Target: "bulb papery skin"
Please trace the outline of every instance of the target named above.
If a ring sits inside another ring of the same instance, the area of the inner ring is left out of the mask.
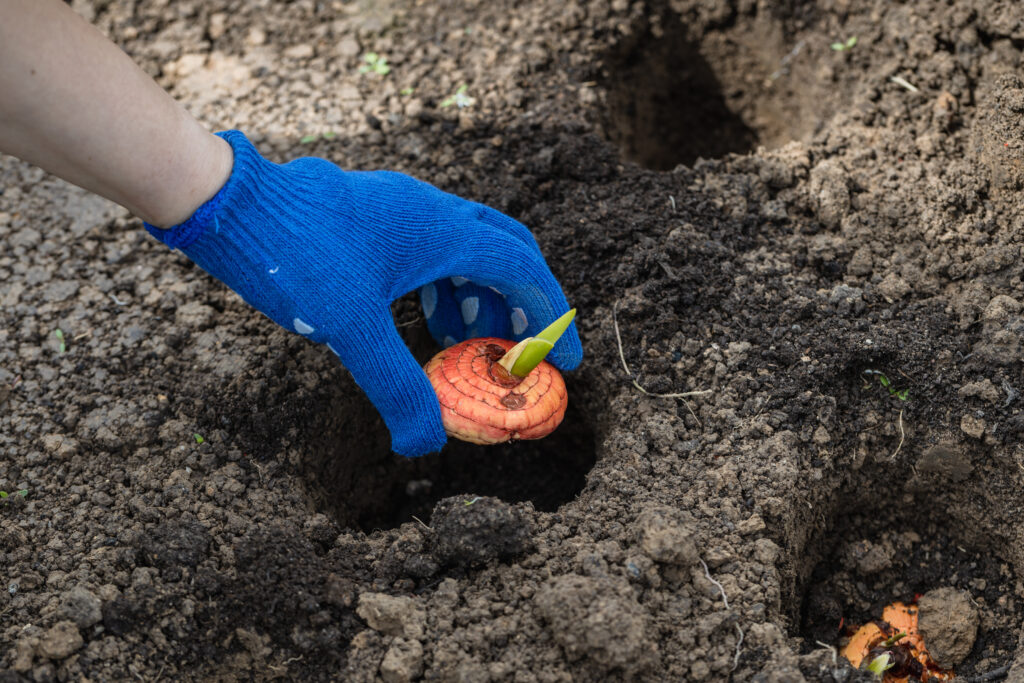
[[[524,378],[513,377],[497,362],[516,342],[496,338],[479,338],[465,341],[442,351],[429,361],[424,369],[439,398],[443,423],[447,434],[461,440],[483,445],[542,438],[552,432],[563,420],[568,401],[565,383],[557,369],[548,362],[542,362]]]

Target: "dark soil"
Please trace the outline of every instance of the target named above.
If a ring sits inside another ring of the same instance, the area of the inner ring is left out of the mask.
[[[878,617],[884,604],[942,587],[966,590],[981,614],[977,641],[957,671],[968,679],[1024,659],[1017,647],[1024,611],[1024,379],[1024,79],[1024,13],[1013,3],[656,1],[181,3],[76,0],[75,5],[213,128],[242,128],[273,159],[315,153],[349,168],[393,168],[507,212],[530,226],[578,313],[586,360],[568,379],[571,407],[564,424],[549,440],[495,449],[452,444],[440,455],[408,462],[390,454],[385,426],[331,352],[281,330],[177,254],[169,253],[124,212],[8,157],[0,161],[0,491],[28,490],[0,501],[0,675],[5,680],[669,680],[863,680],[831,657],[847,626]],[[413,298],[395,304],[396,319],[422,361],[433,352]],[[358,72],[364,52],[385,54],[393,70],[386,77]],[[463,83],[472,106],[443,106]],[[853,49],[830,49],[854,35]]]

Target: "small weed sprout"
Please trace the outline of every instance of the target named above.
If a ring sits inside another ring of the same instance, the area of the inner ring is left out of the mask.
[[[406,88],[401,89],[400,94],[404,96],[409,96],[413,94],[416,88],[412,87],[406,87]]]
[[[840,52],[852,49],[856,45],[858,40],[856,36],[851,36],[846,41],[840,42],[833,42],[829,47],[834,51]]]
[[[475,104],[476,99],[466,94],[468,87],[466,84],[461,84],[457,90],[456,93],[444,99],[440,104],[440,108],[447,108],[454,105],[460,109],[469,107]]]
[[[197,433],[194,433],[193,436],[195,442],[199,445],[203,444],[205,441],[204,437]]]
[[[67,349],[66,343],[65,336],[62,329],[58,328],[54,331],[54,335],[58,341],[59,345],[58,350],[60,354],[64,354]]]
[[[364,64],[359,67],[359,73],[367,73],[372,72],[381,76],[385,76],[389,73],[391,69],[387,62],[387,58],[374,52],[370,52],[363,55],[363,60]]]
[[[23,498],[27,497],[28,493],[28,489],[22,489],[13,493],[13,495],[21,496]],[[12,494],[5,491],[0,490],[0,500],[6,501]]]
[[[328,131],[321,134],[308,134],[299,139],[300,144],[310,144],[320,139],[329,140],[336,138],[338,133],[332,131]]]
[[[871,369],[866,369],[863,374],[870,376],[875,376],[881,385],[888,390],[890,396],[894,396],[901,401],[907,401],[909,397],[909,388],[897,389],[892,382],[885,374],[880,371]]]

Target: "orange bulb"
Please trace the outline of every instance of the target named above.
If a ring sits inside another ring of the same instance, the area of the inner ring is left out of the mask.
[[[512,376],[497,362],[516,342],[495,338],[478,338],[462,342],[440,352],[426,364],[424,369],[439,399],[443,424],[449,435],[468,442],[486,445],[518,440],[539,439],[551,433],[562,422],[568,402],[565,383],[557,369],[544,360],[524,378]]]

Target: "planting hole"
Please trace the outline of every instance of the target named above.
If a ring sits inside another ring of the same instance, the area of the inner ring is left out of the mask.
[[[316,439],[303,465],[319,508],[331,514],[341,525],[369,531],[396,527],[417,517],[428,523],[432,508],[442,498],[465,494],[497,497],[509,502],[531,501],[538,510],[552,511],[575,497],[585,484],[585,476],[595,461],[593,426],[584,409],[590,404],[583,383],[571,377],[567,380],[570,401],[564,422],[545,439],[493,446],[477,446],[450,438],[442,452],[408,460],[390,452],[387,432],[369,403],[356,407],[351,399],[326,419],[322,436]]]
[[[316,403],[321,407],[305,419],[301,432],[312,436],[303,449],[302,470],[316,505],[343,526],[359,528],[367,532],[395,527],[413,520],[413,516],[428,523],[433,506],[444,497],[466,494],[497,497],[508,502],[531,501],[538,510],[552,511],[573,499],[584,487],[586,474],[594,464],[596,411],[601,402],[584,371],[565,374],[570,400],[563,423],[545,439],[493,446],[479,446],[450,438],[442,452],[418,458],[406,458],[390,453],[390,437],[375,409],[350,379],[328,390],[332,395]],[[423,329],[406,328],[407,341],[420,361],[424,362],[438,349]]]
[[[808,574],[803,592],[799,615],[793,615],[808,652],[818,647],[817,642],[839,645],[842,634],[850,635],[856,627],[881,617],[884,606],[897,601],[909,604],[932,589],[951,588],[967,592],[981,617],[975,645],[961,665],[954,668],[958,677],[979,675],[1008,662],[1013,656],[1021,623],[1019,586],[1010,556],[1014,555],[1006,540],[988,536],[984,529],[957,516],[969,516],[969,510],[954,510],[946,494],[894,494],[892,471],[887,476],[870,482],[861,472],[838,498],[833,521],[810,543],[804,567]]]
[[[788,42],[781,23],[740,21],[726,28],[692,36],[685,21],[676,14],[668,13],[647,17],[605,55],[597,82],[605,93],[605,111],[598,117],[608,139],[620,149],[623,158],[653,170],[669,170],[680,164],[690,165],[698,158],[712,159],[731,153],[746,153],[760,146],[779,147],[792,140],[803,139],[819,129],[845,95],[829,91],[825,76],[815,67],[805,45]]]

